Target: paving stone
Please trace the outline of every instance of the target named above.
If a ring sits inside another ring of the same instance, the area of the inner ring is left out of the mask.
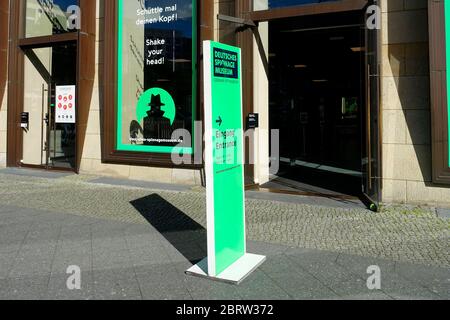
[[[240,296],[245,300],[283,300],[290,299],[294,298],[291,296],[274,281],[270,278],[261,270],[257,270],[247,278],[246,281],[241,284],[238,290]]]
[[[145,247],[140,247],[129,249],[129,254],[131,261],[135,267],[142,267],[155,265],[159,265],[171,262],[168,254],[161,245],[150,245]]]
[[[191,300],[192,298],[187,287],[187,282],[185,279],[183,274],[177,273],[171,263],[150,267],[136,267],[136,274],[144,300],[184,300],[188,299]]]
[[[410,282],[412,285],[424,288],[443,299],[450,299],[450,268],[441,268],[432,266],[420,265],[415,265],[404,263],[397,263],[395,271],[400,277]]]
[[[239,293],[239,287],[229,284],[213,281],[197,277],[190,276],[186,276],[185,281],[187,287],[192,299],[197,300],[241,300],[242,298]]]
[[[422,286],[416,284],[402,277],[394,271],[390,273],[383,273],[381,280],[381,290],[391,297],[395,299],[408,300],[432,300],[439,299],[439,296],[431,291],[431,290]]]
[[[93,268],[93,264],[92,259],[90,252],[86,254],[73,253],[71,254],[67,253],[61,254],[63,253],[56,253],[52,264],[51,275],[59,274],[67,272],[68,268],[71,266],[75,266],[79,267],[82,272],[92,272]]]
[[[11,252],[7,253],[0,253],[0,279],[7,279],[10,271],[14,264],[17,253],[18,252]]]
[[[363,297],[370,299],[377,299],[381,297],[387,299],[390,297],[379,291],[374,297],[374,292],[373,292],[367,288],[367,279],[369,275],[361,275],[350,272],[347,268],[341,267],[337,262],[338,256],[336,255],[324,252],[314,252],[295,254],[292,253],[286,256],[299,267],[321,282],[325,286],[330,289],[340,297],[344,299],[359,299]],[[324,256],[321,260],[320,256]],[[327,259],[327,254],[329,255]]]
[[[33,276],[45,276],[50,274],[52,266],[53,258],[53,253],[49,251],[45,252],[40,252],[36,253],[35,251],[20,251],[16,257],[14,264],[9,273],[9,278],[17,278]]]
[[[287,292],[293,299],[305,300],[314,299],[329,299],[338,298],[337,294],[317,279],[304,270],[300,268],[284,255],[271,256],[261,267],[261,270],[277,284],[281,288]]]
[[[158,191],[135,185],[89,183],[90,178],[82,176],[69,176],[56,179],[23,175],[4,174],[0,172],[0,283],[0,293],[9,297],[7,290],[14,290],[10,298],[42,298],[48,285],[48,299],[61,299],[260,299],[446,299],[450,297],[448,271],[450,267],[448,219],[437,216],[435,209],[419,209],[411,207],[389,207],[379,213],[372,213],[364,208],[340,203],[327,203],[318,199],[272,199],[258,195],[246,199],[248,252],[267,255],[267,261],[239,287],[187,276],[183,274],[195,261],[206,257],[206,205],[204,192],[163,190]],[[85,293],[66,293],[64,288],[65,272],[69,264],[80,265],[83,273],[92,274],[92,288]],[[382,289],[373,291],[367,289],[368,265],[379,265],[382,273]]]
[[[47,291],[49,279],[50,275],[44,276],[31,276],[16,278],[11,278],[4,280],[0,280],[0,300],[40,300],[45,299],[45,295]]]
[[[123,179],[110,178],[106,177],[102,177],[94,180],[90,180],[90,183],[103,184],[121,186],[135,187],[148,189],[159,190],[182,191],[187,191],[191,188],[188,186],[178,185],[174,184],[160,183]]]
[[[139,285],[134,273],[133,268],[127,268],[121,269],[104,270],[95,270],[93,273],[93,278],[94,296],[96,300],[135,300],[142,299],[142,295],[140,290]]]
[[[94,288],[92,272],[81,272],[81,289],[69,289],[67,284],[70,274],[52,274],[49,280],[48,288],[46,293],[43,299],[50,300],[91,300],[95,298],[94,292]]]
[[[49,179],[57,179],[73,175],[73,173],[50,172],[48,171],[39,170],[25,169],[19,168],[21,169],[11,168],[7,168],[5,169],[0,169],[0,174],[11,175],[29,177],[35,177]]]
[[[118,251],[102,251],[94,252],[93,257],[93,270],[96,271],[109,270],[113,270],[119,268],[124,268],[132,266],[130,254],[128,250],[120,250]]]

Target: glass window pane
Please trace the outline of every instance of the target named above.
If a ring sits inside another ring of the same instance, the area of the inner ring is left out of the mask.
[[[25,37],[27,38],[32,37],[45,36],[77,31],[68,27],[68,18],[75,13],[68,10],[70,6],[78,5],[78,0],[24,0],[25,2],[24,10],[25,18]]]

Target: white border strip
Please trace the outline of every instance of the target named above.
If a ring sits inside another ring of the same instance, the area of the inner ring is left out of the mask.
[[[247,238],[246,219],[245,184],[245,166],[244,168],[245,162],[245,154],[244,144],[245,146],[244,128],[243,117],[241,116],[240,119],[240,128],[242,129],[241,136],[241,155],[240,164],[242,167],[242,178],[243,198],[242,202],[243,210],[243,223],[244,231],[243,229],[244,241],[244,255],[248,254],[247,253]],[[239,57],[238,62],[238,74],[240,81],[240,111],[241,115],[243,114],[243,91],[242,68],[242,52],[241,48],[238,48]]]
[[[208,259],[208,276],[216,277],[215,237],[214,196],[214,173],[213,144],[212,137],[213,139],[212,106],[212,75],[211,71],[212,67],[211,62],[211,41],[203,41],[203,48],[204,72],[204,96],[205,146],[205,169],[206,187],[207,209],[207,249]]]

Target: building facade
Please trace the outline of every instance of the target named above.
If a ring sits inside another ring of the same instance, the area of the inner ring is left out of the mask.
[[[243,1],[149,0],[26,0],[16,1],[0,0],[0,167],[28,167],[43,170],[69,170],[74,172],[167,183],[203,185],[202,40],[213,40],[242,47],[244,121],[257,116],[257,126],[248,129],[246,176],[248,186],[279,190],[294,194],[333,194],[358,196],[375,206],[382,202],[439,205],[450,206],[449,120],[448,115],[446,65],[446,7],[443,0],[389,0],[377,1],[355,0],[316,1],[308,0],[247,0]]]

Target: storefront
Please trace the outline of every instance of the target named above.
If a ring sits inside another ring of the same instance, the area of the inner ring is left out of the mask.
[[[445,21],[442,1],[421,1],[411,5],[361,0],[336,0],[328,1],[288,0],[208,1],[186,0],[131,1],[127,0],[96,1],[80,0],[1,0],[0,11],[2,15],[0,33],[0,166],[27,167],[48,170],[63,170],[169,183],[203,184],[203,164],[202,41],[211,39],[242,47],[243,73],[244,122],[257,119],[246,133],[246,182],[249,187],[301,195],[312,194],[345,198],[354,195],[377,207],[380,201],[416,203],[450,203],[449,175],[448,110],[445,70]]]

